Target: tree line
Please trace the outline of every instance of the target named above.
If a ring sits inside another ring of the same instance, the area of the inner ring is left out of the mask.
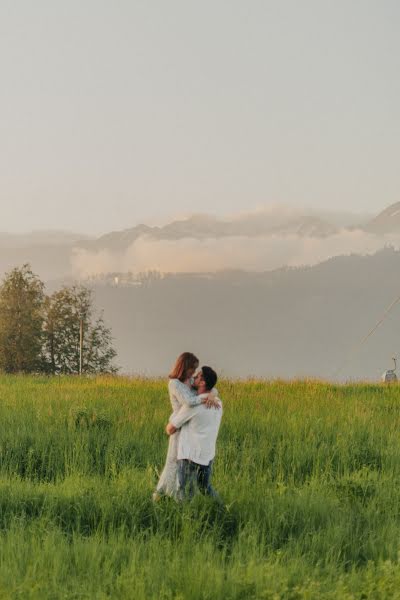
[[[116,373],[118,369],[114,364],[116,352],[113,346],[111,330],[105,324],[102,313],[96,314],[91,290],[81,285],[65,286],[50,295],[45,294],[45,285],[32,270],[28,263],[19,268],[16,268],[6,274],[0,286],[0,372],[12,373],[78,374],[82,365],[82,373]]]

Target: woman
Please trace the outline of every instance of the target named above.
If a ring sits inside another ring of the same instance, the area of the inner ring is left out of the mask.
[[[171,404],[174,413],[178,412],[183,405],[194,406],[205,403],[209,406],[220,406],[211,393],[206,399],[198,397],[191,385],[191,381],[194,374],[199,365],[199,360],[195,355],[189,352],[184,352],[178,358],[169,376],[169,383],[168,387]],[[170,436],[166,462],[155,491],[153,495],[153,500],[158,500],[161,495],[167,495],[175,497],[178,491],[177,468],[177,452],[180,432],[178,430],[175,434]]]

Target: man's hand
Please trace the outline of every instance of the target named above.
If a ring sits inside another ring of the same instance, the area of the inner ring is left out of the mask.
[[[172,435],[178,430],[170,423],[168,423],[165,430],[168,435]]]
[[[220,409],[221,407],[220,401],[218,397],[212,391],[207,397],[202,400],[202,404],[203,402],[205,404],[207,408],[211,408]]]

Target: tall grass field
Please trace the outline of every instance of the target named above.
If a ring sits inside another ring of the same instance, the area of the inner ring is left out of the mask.
[[[167,451],[167,437],[163,431],[170,413],[166,381],[118,378],[36,378],[4,376],[0,378],[0,599],[203,599],[361,599],[400,599],[400,387],[379,385],[331,385],[319,382],[221,382],[218,386],[224,402],[224,415],[219,437],[213,483],[224,501],[222,506],[200,495],[182,506],[167,498],[154,504],[150,498]]]

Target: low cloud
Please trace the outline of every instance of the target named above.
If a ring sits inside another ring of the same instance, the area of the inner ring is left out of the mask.
[[[301,237],[297,235],[270,235],[262,237],[245,237],[241,236],[218,238],[212,238],[200,240],[189,238],[177,240],[158,240],[145,236],[141,237],[122,254],[105,250],[96,252],[80,249],[75,250],[72,261],[75,275],[81,277],[93,276],[114,272],[141,272],[151,270],[157,270],[161,272],[212,272],[228,269],[239,269],[251,271],[262,271],[274,269],[284,266],[293,266],[314,265],[335,256],[353,254],[371,254],[389,244],[400,248],[400,235],[377,236],[360,230],[343,230],[327,238]]]

